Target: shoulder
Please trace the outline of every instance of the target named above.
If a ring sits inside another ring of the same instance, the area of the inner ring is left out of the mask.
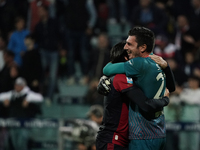
[[[11,33],[10,38],[16,37],[17,32],[15,31]]]
[[[146,58],[138,57],[136,58],[134,58],[126,62],[125,61],[125,65],[129,65],[128,66],[130,65],[135,67],[133,68],[140,68],[143,64],[144,63],[146,62]]]
[[[25,31],[24,29],[25,33],[29,34],[31,32],[29,30],[25,29]]]
[[[133,82],[132,78],[126,77],[126,75],[124,74],[118,74],[114,76],[113,81],[113,85],[116,90],[120,92],[125,89],[130,88],[132,85],[133,87]]]
[[[114,82],[121,82],[126,80],[126,75],[124,74],[118,74],[114,76],[113,81]]]
[[[137,63],[144,62],[145,60],[146,59],[141,57],[137,57],[135,58],[134,58],[130,60],[129,61]]]
[[[30,33],[29,30],[24,29],[23,31],[23,35],[25,35],[25,36],[29,34]]]

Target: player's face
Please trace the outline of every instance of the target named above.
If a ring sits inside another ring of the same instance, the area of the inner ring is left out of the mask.
[[[124,47],[125,51],[126,49],[129,57],[129,59],[131,59],[137,57],[141,56],[140,55],[140,51],[138,47],[137,48],[138,43],[136,41],[136,37],[134,36],[129,36],[126,41],[126,43]]]

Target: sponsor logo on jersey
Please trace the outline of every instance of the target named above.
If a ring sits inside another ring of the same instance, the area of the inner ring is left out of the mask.
[[[127,79],[127,83],[132,84],[133,84],[133,82],[132,78],[126,77]]]
[[[115,140],[118,140],[118,135],[115,135]]]

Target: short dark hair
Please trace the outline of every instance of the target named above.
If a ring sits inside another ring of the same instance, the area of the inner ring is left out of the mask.
[[[143,45],[146,44],[147,48],[146,47],[146,52],[147,52],[151,53],[153,50],[155,42],[155,36],[153,32],[149,29],[144,27],[135,27],[131,29],[128,34],[130,35],[128,36],[135,36],[136,38],[136,42],[138,43],[138,47]]]
[[[16,18],[15,16],[15,24],[22,20],[25,22],[25,18],[21,16],[17,16]]]
[[[124,62],[126,61],[124,57],[127,57],[128,59],[128,54],[126,50],[124,50],[124,47],[126,43],[127,42],[123,41],[121,42],[120,42],[113,46],[110,52],[110,58],[112,63]]]

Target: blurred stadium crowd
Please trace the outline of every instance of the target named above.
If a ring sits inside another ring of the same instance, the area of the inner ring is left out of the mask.
[[[102,75],[102,69],[109,61],[109,51],[113,45],[122,40],[125,40],[129,29],[134,26],[144,26],[154,31],[156,37],[155,44],[154,53],[164,58],[169,64],[174,74],[176,82],[176,91],[170,94],[171,103],[165,109],[166,121],[195,122],[200,122],[200,87],[199,89],[200,76],[200,0],[94,0],[0,0],[0,110],[0,118],[7,118],[13,117],[22,118],[30,118],[42,113],[39,107],[44,99],[46,105],[53,105],[55,92],[59,93],[58,88],[58,79],[70,87],[74,85],[87,86],[88,90],[84,96],[84,104],[91,106],[97,104],[103,106],[103,97],[97,93],[96,89],[99,79]],[[167,150],[199,150],[199,133],[194,131],[188,132],[180,131],[182,132],[167,132]],[[25,138],[27,133],[25,130],[21,131],[11,130],[11,145],[17,150],[16,137],[18,131]],[[90,145],[85,146],[83,141],[76,149],[83,150],[89,149],[94,150],[95,146]],[[1,139],[5,139],[5,129],[1,128]],[[0,149],[4,149],[5,142],[0,142]],[[13,99],[21,99],[16,103],[12,103]],[[77,71],[76,64],[80,65]],[[10,97],[7,95],[10,91]]]

